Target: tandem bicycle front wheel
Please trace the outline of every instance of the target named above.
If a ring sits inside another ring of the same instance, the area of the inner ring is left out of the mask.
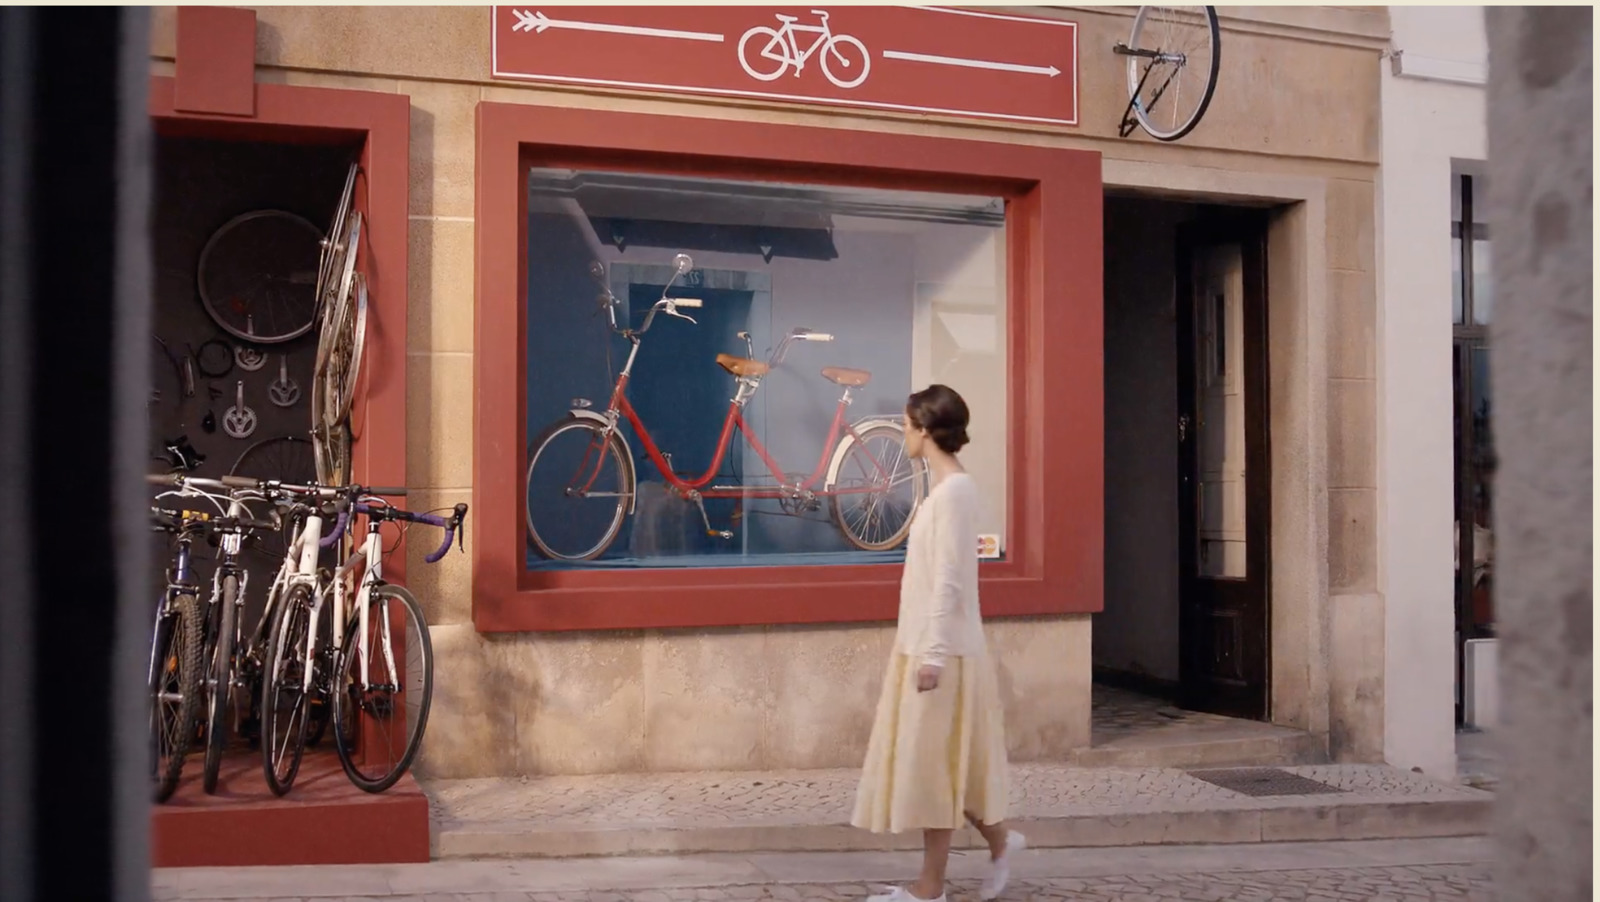
[[[525,514],[529,541],[545,559],[575,561],[593,560],[606,552],[617,537],[634,501],[635,475],[631,457],[616,431],[591,420],[575,418],[561,420],[546,429],[530,446],[525,487]]]

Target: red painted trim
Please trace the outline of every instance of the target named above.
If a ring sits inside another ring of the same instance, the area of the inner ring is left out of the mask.
[[[255,114],[255,87],[256,13],[253,9],[230,7],[186,7],[178,8],[176,25],[175,106],[182,113],[209,114],[249,117]]]
[[[477,111],[475,407],[474,412],[474,624],[481,632],[684,627],[889,620],[897,612],[899,571],[895,566],[740,567],[687,570],[528,572],[522,512],[525,420],[526,172],[532,166],[668,171],[676,174],[995,194],[1008,197],[1009,283],[1010,476],[1007,561],[981,565],[982,600],[987,616],[1096,612],[1103,606],[1102,191],[1098,153],[881,133],[481,102]]]
[[[410,100],[406,95],[267,84],[255,85],[255,116],[250,119],[183,112],[177,108],[175,79],[152,76],[147,107],[158,134],[231,140],[325,143],[365,138],[362,161],[365,178],[358,184],[357,202],[365,205],[364,248],[369,286],[369,313],[361,392],[352,418],[356,439],[353,450],[353,469],[357,480],[370,485],[406,485],[406,347],[408,272]],[[402,549],[385,561],[385,579],[404,582],[405,555]]]
[[[197,764],[187,769],[175,795],[166,804],[152,805],[150,825],[151,866],[156,867],[230,867],[428,862],[430,855],[429,802],[410,772],[380,795],[362,792],[348,780],[334,751],[325,745],[307,751],[292,792],[280,799],[263,782],[259,753],[236,751],[223,759],[217,795],[204,794]]]

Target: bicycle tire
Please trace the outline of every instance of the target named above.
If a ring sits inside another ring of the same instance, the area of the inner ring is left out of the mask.
[[[351,437],[348,421],[329,426],[324,424],[313,424],[312,439],[315,452],[318,482],[323,485],[345,485],[349,482]]]
[[[912,485],[912,500],[903,521],[888,536],[874,540],[861,536],[845,514],[843,500],[861,495],[833,495],[830,499],[831,517],[849,543],[859,550],[872,551],[892,550],[907,540],[915,513],[927,494],[925,468],[902,453],[901,457],[909,466]],[[904,435],[902,427],[886,422],[871,425],[857,430],[854,435],[848,433],[840,440],[831,463],[825,490],[832,491],[838,486],[842,470],[851,451],[857,446],[865,447],[870,438],[885,438],[903,449]],[[890,474],[891,481],[900,466],[896,461]]]
[[[350,418],[354,403],[354,394],[362,359],[368,311],[368,293],[365,279],[357,272],[355,280],[355,298],[330,335],[327,357],[322,368],[317,374],[317,384],[313,390],[324,394],[319,412],[323,422],[331,427]]]
[[[418,688],[404,687],[406,740],[400,756],[376,776],[362,771],[360,767],[372,759],[357,747],[356,731],[349,728],[353,719],[365,714],[393,712],[392,697],[387,707],[375,699],[371,704],[353,699],[354,683],[347,672],[358,656],[354,654],[359,631],[359,617],[352,617],[337,659],[332,695],[335,745],[346,774],[354,785],[368,793],[378,793],[390,788],[409,770],[419,751],[426,729],[433,691],[433,660],[430,633],[420,604],[410,592],[400,586],[384,585],[374,589],[375,602],[369,606],[369,630],[377,624],[377,616],[388,616],[390,603],[399,603],[409,621],[416,625],[417,649],[407,645],[399,659],[404,661],[407,673],[411,672],[414,654],[421,659],[416,668],[420,678]],[[370,644],[370,660],[382,660],[379,649]],[[413,691],[419,697],[412,703]],[[392,731],[385,729],[384,734],[392,736]]]
[[[197,286],[204,310],[220,328],[236,338],[256,344],[275,344],[292,340],[311,330],[317,324],[320,304],[315,285],[315,267],[320,267],[322,231],[302,217],[280,210],[257,210],[234,217],[213,233],[202,250],[197,270]],[[238,237],[228,245],[223,240],[250,227],[260,232],[265,221],[281,221],[307,237],[302,246],[286,232],[246,240]],[[312,273],[308,290],[269,290],[271,282],[295,284],[304,269]],[[318,262],[307,261],[313,250],[320,256]],[[288,268],[287,275],[273,270]],[[264,322],[254,321],[259,312]]]
[[[1146,133],[1157,140],[1168,142],[1177,141],[1192,132],[1203,118],[1214,95],[1220,71],[1220,29],[1215,7],[1173,7],[1141,6],[1136,14],[1128,43],[1128,47],[1138,47],[1147,17],[1152,10],[1167,9],[1199,9],[1206,26],[1211,50],[1209,67],[1201,99],[1184,123],[1171,129],[1161,129],[1151,119],[1151,113],[1138,98],[1137,93],[1141,75],[1138,69],[1138,57],[1130,57],[1128,65],[1128,89],[1135,116]]]
[[[175,793],[193,738],[200,711],[200,685],[203,666],[204,636],[198,601],[192,594],[183,594],[172,600],[172,615],[160,618],[165,624],[158,623],[150,677],[152,732],[156,786],[155,801],[164,803]],[[175,688],[178,698],[169,718],[163,716],[166,711],[163,701],[169,687]],[[165,759],[161,755],[164,740],[167,744]]]
[[[339,238],[337,269],[331,276],[319,323],[318,346],[313,371],[320,372],[327,364],[335,334],[340,330],[351,311],[355,282],[359,272],[356,266],[363,227],[363,218],[360,211],[352,211],[347,219],[345,232]]]
[[[233,697],[232,688],[233,658],[236,641],[236,624],[239,583],[236,576],[228,575],[223,578],[210,658],[211,665],[207,680],[206,739],[203,779],[203,789],[208,794],[215,794],[222,760],[229,737],[228,715]]]
[[[332,626],[333,618],[330,611],[330,615],[319,618],[318,654],[316,658],[316,675],[328,674],[327,678],[316,678],[313,682],[313,694],[309,701],[307,737],[305,744],[307,748],[316,748],[320,746],[332,716],[329,683],[336,672],[335,659],[337,651],[333,644]]]
[[[285,435],[261,439],[250,445],[237,459],[229,470],[229,475],[263,479],[274,479],[292,485],[309,485],[317,481],[316,450],[310,439],[295,435]],[[281,562],[287,553],[289,533],[286,528],[275,533],[258,531],[253,533],[244,545],[253,554],[274,563]]]
[[[603,431],[601,425],[584,419],[568,418],[553,423],[530,445],[525,482],[524,504],[525,522],[529,539],[543,556],[549,559],[573,561],[593,560],[606,552],[615,540],[631,507],[630,502],[637,490],[637,481],[631,457],[616,432],[606,437],[604,454],[612,455],[618,466],[618,503],[612,519],[596,543],[577,553],[563,553],[554,549],[536,526],[532,498],[535,471],[548,448],[563,434],[570,431],[585,431],[596,437]],[[563,522],[570,522],[570,517],[562,517]]]
[[[337,242],[352,204],[355,183],[360,169],[359,163],[352,163],[347,172],[347,176],[329,228],[320,241],[320,248],[317,290],[318,297],[322,298],[330,290],[329,279],[335,267]]]
[[[298,585],[289,590],[274,617],[262,683],[260,708],[262,721],[261,748],[264,776],[269,787],[276,796],[283,796],[291,789],[303,756],[309,713],[303,679],[305,667],[311,666],[307,654],[311,593],[306,585]],[[282,698],[286,691],[291,697],[291,709],[287,715],[280,714]],[[290,656],[299,657],[299,667],[287,666],[294,663]]]

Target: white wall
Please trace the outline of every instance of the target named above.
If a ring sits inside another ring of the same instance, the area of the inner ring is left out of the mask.
[[[1383,59],[1381,164],[1378,189],[1380,452],[1380,584],[1386,599],[1385,758],[1389,763],[1441,776],[1454,776],[1453,499],[1451,249],[1451,181],[1453,162],[1480,161],[1486,157],[1485,95],[1481,84],[1462,83],[1481,78],[1487,58],[1482,9],[1457,7],[1391,7],[1392,50],[1400,52],[1403,74],[1396,76],[1390,59]]]

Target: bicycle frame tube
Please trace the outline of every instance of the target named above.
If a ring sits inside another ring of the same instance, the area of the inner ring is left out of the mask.
[[[175,558],[175,570],[174,589],[191,588],[192,572],[191,562],[192,554],[189,540],[185,539],[180,542]]]
[[[355,649],[362,690],[366,689],[366,664],[370,650],[368,646],[371,598],[377,587],[381,585],[382,553],[382,538],[375,522],[370,527],[362,549],[336,573],[334,579],[335,607],[333,627],[335,649],[343,648],[345,622],[345,588],[349,574],[358,565],[364,564],[365,568],[353,602],[357,620],[357,645]],[[387,630],[384,637],[387,662],[391,675],[395,669],[387,642]]]
[[[297,561],[296,569],[288,575],[288,581],[285,590],[296,585],[309,583],[315,590],[316,576],[323,522],[320,509],[313,507],[306,518],[306,522],[289,553],[289,559]],[[316,648],[322,596],[313,591],[305,647],[305,661],[311,662]],[[312,689],[315,667],[307,665],[302,676],[302,691],[308,695]]]
[[[749,426],[743,416],[741,404],[730,402],[712,461],[705,472],[697,478],[686,479],[675,474],[622,390],[623,380],[619,380],[618,391],[613,395],[612,410],[627,418],[655,467],[672,486],[680,491],[699,491],[704,498],[781,498],[793,491],[808,491],[825,477],[833,447],[843,432],[855,436],[855,428],[845,423],[846,398],[840,398],[814,470],[804,481],[793,482]],[[739,432],[762,461],[777,485],[751,487],[707,488],[719,471],[731,446],[735,429]],[[875,488],[869,486],[857,489],[827,490],[818,494],[830,495],[873,492]],[[881,462],[872,459],[880,477],[886,478]]]

